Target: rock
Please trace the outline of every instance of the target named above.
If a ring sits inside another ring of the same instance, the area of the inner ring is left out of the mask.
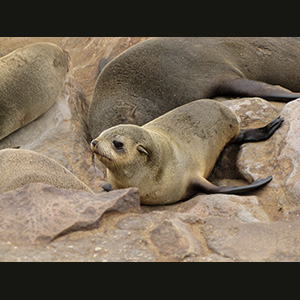
[[[250,143],[242,146],[239,155],[237,164],[240,171],[247,179],[252,181],[260,177],[266,177],[273,174],[273,181],[269,184],[258,194],[264,202],[264,207],[268,210],[267,206],[272,207],[278,210],[282,209],[287,213],[291,210],[295,209],[300,203],[299,192],[300,194],[300,165],[299,161],[300,143],[299,133],[300,127],[299,115],[300,113],[300,99],[289,102],[283,109],[280,115],[286,120],[283,124],[269,140],[259,143]]]
[[[257,97],[251,98],[243,98],[235,100],[231,100],[223,101],[222,103],[230,107],[240,119],[240,124],[242,128],[254,128],[263,126],[270,122],[274,119],[280,114],[280,110],[276,107],[270,102]]]
[[[174,205],[173,209],[177,211],[191,214],[195,215],[204,220],[207,216],[217,216],[229,218],[237,220],[244,222],[269,222],[270,220],[268,216],[264,211],[260,205],[257,196],[239,196],[235,195],[215,194],[209,195],[199,195],[187,201],[180,203],[180,205]]]
[[[223,218],[214,217],[206,218],[206,223],[203,229],[204,235],[207,239],[208,247],[221,256],[229,258],[235,261],[259,262],[268,261],[285,262],[283,261],[295,262],[300,262],[300,218],[295,218],[284,221],[279,221],[267,224],[251,223],[244,223]]]
[[[157,257],[154,251],[150,249],[149,244],[146,238],[138,234],[132,234],[132,232],[128,230],[115,230],[104,233],[96,233],[92,236],[87,236],[77,239],[73,239],[67,238],[53,243],[47,247],[47,251],[52,252],[56,251],[56,260],[61,261],[88,261],[111,262],[152,262],[156,261]],[[64,256],[60,255],[61,252]]]
[[[199,240],[199,236],[196,236],[193,232],[193,226],[199,222],[201,222],[199,218],[190,214],[172,212],[168,211],[154,211],[149,213],[136,215],[122,218],[116,223],[116,227],[123,230],[130,230],[130,231],[140,235],[146,237],[147,243],[155,252],[158,261],[184,261],[199,256],[203,256],[205,252],[204,248]]]
[[[266,141],[255,143],[248,143],[238,147],[234,145],[226,147],[216,165],[209,179],[216,184],[221,184],[223,178],[246,179],[246,183],[251,182],[260,177],[265,178],[274,174],[274,167],[277,160],[276,149],[275,141],[282,136],[281,132],[286,128],[288,122],[284,122],[280,129],[276,131],[274,135]],[[222,103],[229,106],[237,115],[241,119],[241,128],[255,128],[264,126],[271,121],[280,115],[280,109],[273,105],[272,103],[259,98],[243,98],[236,100],[222,101]],[[282,216],[281,205],[278,205],[278,192],[281,193],[280,189],[272,188],[272,186],[276,180],[276,178],[265,187],[254,192],[253,194],[258,197],[260,203],[263,209],[268,215],[271,220],[279,220]]]
[[[137,189],[129,189],[114,191],[108,193],[92,194],[87,192],[74,190],[58,189],[51,186],[39,183],[35,183],[0,195],[0,239],[6,242],[8,241],[17,245],[28,245],[33,244],[48,243],[59,236],[73,231],[90,229],[99,226],[99,223],[104,213],[112,211],[116,211],[120,213],[124,213],[133,209],[139,210],[139,198]]]
[[[256,150],[257,146],[261,145],[266,142],[261,142],[259,143],[251,143],[240,146],[233,144],[227,145],[221,155],[208,179],[216,185],[237,185],[246,184],[254,180],[248,173],[241,169],[239,164],[237,163],[243,148],[249,145],[253,145],[252,151],[255,151],[250,160],[247,161],[248,167],[251,168],[258,154]],[[280,113],[280,109],[275,106],[271,103],[260,98],[243,98],[236,100],[228,100],[219,98],[220,101],[231,108],[239,118],[242,129],[251,128],[256,128],[264,126],[276,118]],[[227,179],[239,180],[240,183],[233,181],[228,181]]]
[[[83,230],[78,230],[70,232],[63,231],[64,235],[57,237],[49,243],[45,244],[16,244],[9,241],[0,241],[0,261],[104,261],[113,262],[120,261],[124,262],[155,261],[203,261],[203,257],[207,255],[209,251],[206,248],[206,243],[197,227],[199,224],[199,219],[191,215],[183,213],[176,213],[167,211],[163,212],[154,212],[142,214],[134,207],[129,210],[125,210],[121,213],[107,214],[103,215],[99,227],[99,221],[96,221],[98,226],[91,225]],[[220,256],[217,259],[213,256],[212,261],[225,259]]]
[[[159,248],[159,253],[164,256],[169,258],[167,260],[181,261],[186,258],[196,255],[203,256],[203,252],[202,247],[198,240],[192,235],[187,225],[180,220],[172,220],[166,220],[162,223],[154,228],[150,233],[150,238],[155,247]]]

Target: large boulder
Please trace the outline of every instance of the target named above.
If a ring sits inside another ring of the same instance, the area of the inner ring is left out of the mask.
[[[248,223],[244,223],[223,218],[210,217],[206,220],[206,224],[203,228],[204,236],[206,237],[209,248],[214,252],[224,257],[228,257],[234,261],[259,262],[267,261],[286,262],[300,262],[300,218],[293,218],[289,220],[273,222],[268,224]]]
[[[285,120],[283,124],[269,140],[261,143],[251,143],[243,145],[239,154],[237,164],[239,170],[244,177],[250,181],[255,180],[260,177],[266,177],[273,174],[273,180],[262,190],[257,193],[266,209],[273,207],[273,210],[282,210],[286,213],[296,208],[300,205],[300,164],[299,160],[300,146],[300,139],[299,135],[300,129],[300,123],[299,119],[300,111],[300,98],[288,103],[282,110],[280,114]],[[254,109],[249,107],[248,110],[253,114],[255,113]]]
[[[134,209],[139,211],[139,198],[137,189],[129,189],[114,191],[110,193],[105,193],[93,194],[88,192],[66,189],[59,189],[52,186],[39,183],[34,183],[15,190],[0,194],[0,240],[4,241],[8,241],[16,245],[28,245],[33,244],[48,243],[59,236],[74,231],[90,229],[98,226],[104,213],[114,211],[121,213],[125,213]]]

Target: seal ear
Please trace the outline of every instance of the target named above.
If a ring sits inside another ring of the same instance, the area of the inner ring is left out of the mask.
[[[137,149],[141,154],[144,154],[148,156],[149,155],[147,150],[141,145],[139,145],[138,144]]]

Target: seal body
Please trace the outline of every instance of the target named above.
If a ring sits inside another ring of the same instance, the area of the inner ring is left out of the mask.
[[[62,89],[64,84],[69,67],[69,55],[58,46],[50,43],[35,43],[16,50],[0,59],[0,140],[21,127],[29,123],[44,113],[53,105]]]
[[[0,193],[19,188],[28,184],[38,182],[48,184],[58,188],[73,189],[82,190],[92,192],[91,189],[82,182],[69,171],[57,162],[41,154],[30,150],[18,149],[5,149],[0,151],[0,175],[3,179],[0,183]]]
[[[300,95],[290,91],[300,91],[300,38],[261,37],[257,38],[221,37],[210,38],[206,37],[189,38],[153,38],[138,44],[129,49],[108,63],[103,69],[96,83],[88,118],[88,123],[91,135],[94,139],[105,129],[120,124],[131,124],[142,125],[177,107],[197,99],[211,98],[224,95],[235,96],[256,96],[271,100],[286,101],[300,97]]]
[[[108,169],[108,180],[114,189],[130,187],[139,187],[141,203],[145,204],[158,205],[173,203],[186,198],[190,195],[191,185],[195,179],[203,179],[209,175],[225,145],[238,136],[240,131],[239,123],[235,115],[228,107],[212,100],[198,100],[175,109],[141,127],[134,125],[120,125],[106,130],[96,139],[92,143],[92,149],[99,159]]]

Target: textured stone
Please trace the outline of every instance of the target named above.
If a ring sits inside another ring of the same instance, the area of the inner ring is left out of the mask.
[[[8,241],[0,241],[0,261],[109,261],[132,262],[147,261],[202,261],[203,256],[207,254],[205,248],[205,243],[197,227],[199,219],[191,215],[183,213],[180,214],[172,212],[154,212],[142,214],[135,210],[130,209],[130,211],[123,211],[122,214],[104,214],[100,223],[101,226],[88,227],[83,231],[64,232],[65,234],[53,240],[51,243],[35,245],[17,245]],[[223,258],[220,256],[219,261]]]
[[[199,195],[189,200],[184,202],[179,206],[177,206],[177,211],[192,214],[204,219],[209,216],[217,216],[229,218],[237,220],[244,222],[269,222],[270,220],[268,216],[264,211],[260,205],[257,196],[241,196],[220,194],[216,195],[212,194],[213,195]]]
[[[150,238],[155,247],[159,248],[159,253],[171,259],[179,261],[183,260],[185,258],[195,254],[199,255],[203,255],[203,251],[200,244],[191,233],[188,228],[188,226],[179,220],[174,220],[166,220],[162,223],[153,229],[150,233]]]
[[[266,177],[273,174],[273,181],[264,188],[263,193],[260,195],[265,203],[270,202],[279,209],[283,209],[286,213],[300,205],[300,200],[299,196],[300,192],[300,165],[299,161],[300,145],[299,130],[300,132],[300,123],[299,119],[300,111],[300,99],[289,102],[283,109],[280,115],[286,120],[283,124],[269,140],[261,143],[251,143],[242,146],[238,159],[238,167],[241,173],[249,180],[254,180],[260,177]]]
[[[0,240],[7,241],[19,245],[36,244],[49,242],[61,235],[74,231],[88,229],[99,226],[100,219],[105,212],[116,211],[120,213],[124,213],[132,209],[139,209],[139,199],[137,189],[128,189],[115,191],[108,193],[93,194],[74,190],[58,189],[51,186],[39,183],[35,183],[0,195]]]
[[[264,261],[300,261],[300,218],[295,218],[290,220],[273,222],[268,224],[248,223],[249,224],[223,218],[214,217],[206,218],[206,223],[203,229],[204,234],[207,240],[208,247],[221,256],[229,258],[235,261],[246,261],[248,262],[255,261],[259,262]]]

